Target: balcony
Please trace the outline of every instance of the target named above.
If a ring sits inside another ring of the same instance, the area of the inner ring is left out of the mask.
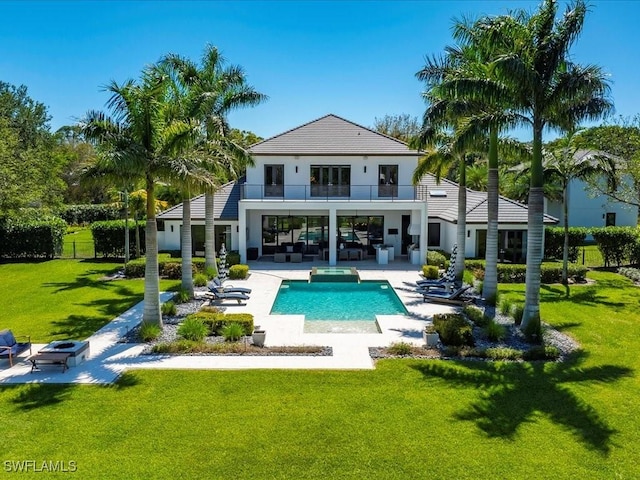
[[[424,201],[426,194],[426,186],[402,185],[279,185],[242,184],[240,188],[241,200],[280,201],[410,201]]]

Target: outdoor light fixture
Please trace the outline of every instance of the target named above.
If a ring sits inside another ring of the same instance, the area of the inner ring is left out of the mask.
[[[365,164],[364,169],[364,173],[368,172],[367,171],[367,167]]]
[[[298,173],[298,167],[296,164],[295,168],[295,172]]]

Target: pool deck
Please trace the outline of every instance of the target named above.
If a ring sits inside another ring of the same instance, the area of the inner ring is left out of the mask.
[[[404,262],[391,263],[382,269],[374,263],[364,262],[355,265],[362,280],[386,280],[391,284],[409,312],[409,315],[377,316],[381,333],[304,333],[304,316],[298,315],[269,315],[282,279],[307,280],[312,266],[323,265],[309,262],[293,265],[258,262],[251,262],[249,279],[227,283],[253,289],[249,300],[240,304],[235,301],[220,304],[226,312],[249,313],[254,314],[254,322],[266,331],[266,346],[330,346],[333,350],[333,356],[186,356],[140,355],[145,345],[118,343],[119,339],[142,320],[142,302],[118,317],[87,339],[90,343],[90,355],[87,361],[62,373],[59,369],[48,368],[30,373],[30,365],[24,353],[14,366],[2,365],[0,372],[0,384],[39,383],[69,383],[108,384],[114,382],[124,371],[132,369],[217,369],[221,370],[244,369],[374,369],[374,363],[369,355],[368,347],[382,347],[401,341],[422,346],[422,330],[433,314],[452,312],[454,307],[423,302],[422,296],[415,292],[415,281],[419,279],[418,267]],[[34,353],[45,345],[33,345]],[[170,294],[162,294],[163,302]]]

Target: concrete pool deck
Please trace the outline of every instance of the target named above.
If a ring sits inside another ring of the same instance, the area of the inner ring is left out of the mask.
[[[381,333],[304,333],[304,316],[298,315],[269,315],[282,279],[301,280],[308,278],[312,264],[299,264],[294,268],[273,268],[275,264],[256,262],[250,264],[250,276],[247,280],[227,282],[237,286],[244,286],[253,289],[249,300],[239,305],[235,301],[221,303],[226,312],[250,313],[254,315],[254,322],[266,331],[266,346],[330,346],[333,350],[333,356],[184,356],[140,355],[145,345],[119,343],[119,339],[141,321],[143,303],[141,302],[115,319],[86,340],[90,341],[90,356],[85,362],[62,373],[59,369],[49,368],[30,373],[31,365],[23,354],[12,368],[4,364],[0,370],[0,384],[48,383],[108,384],[115,381],[124,371],[134,369],[374,369],[374,364],[368,352],[369,347],[384,347],[399,341],[422,345],[422,331],[428,320],[434,314],[454,311],[454,307],[423,302],[422,296],[415,292],[415,281],[419,278],[418,267],[405,263],[386,265],[384,271],[374,264],[355,265],[362,280],[386,280],[391,284],[409,312],[408,316],[400,315],[377,316]],[[33,344],[33,353],[45,346]],[[164,302],[171,294],[163,294]]]

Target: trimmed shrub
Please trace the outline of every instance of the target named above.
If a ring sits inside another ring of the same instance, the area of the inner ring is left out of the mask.
[[[217,269],[214,267],[206,267],[204,272],[206,275],[208,280],[210,280],[216,277],[217,277],[218,273]]]
[[[547,259],[554,259],[561,260],[563,257],[565,231],[563,227],[545,227],[545,234],[544,257]],[[590,230],[584,227],[571,227],[568,229],[569,239],[569,262],[576,262],[579,254],[579,247],[584,244],[585,239]]]
[[[123,258],[125,251],[124,247],[125,239],[124,240],[126,224],[125,220],[113,220],[111,221],[98,221],[91,224],[91,230],[95,247],[96,256],[101,256],[105,258]],[[130,256],[135,256],[136,242],[136,223],[130,219],[129,224],[129,250]],[[145,222],[139,221],[137,225],[140,235],[141,253],[144,254],[145,242]]]
[[[640,283],[640,269],[627,267],[622,267],[618,269],[618,273],[630,279],[634,282],[636,283]]]
[[[446,258],[444,255],[434,250],[428,250],[426,258],[426,264],[439,267],[445,267]]]
[[[605,267],[607,267],[614,263],[618,266],[622,265],[630,256],[633,250],[633,246],[638,242],[638,229],[631,227],[605,227],[601,228],[592,228],[590,231],[596,241],[604,261]]]
[[[226,314],[219,311],[214,311],[204,310],[205,307],[198,312],[190,315],[186,318],[197,318],[204,322],[208,329],[211,335],[222,335],[222,330],[227,324],[234,323],[240,324],[243,327],[244,335],[251,335],[254,329],[254,318],[252,314],[244,313],[234,313]]]
[[[143,322],[141,325],[138,333],[140,338],[144,342],[149,342],[155,340],[160,336],[162,332],[162,328],[157,324],[153,323]]]
[[[161,309],[162,315],[175,316],[177,312],[177,308],[174,302],[173,301],[170,301],[166,302],[161,305]]]
[[[235,265],[240,264],[240,254],[236,251],[231,251],[227,253],[226,260],[227,266],[230,267]]]
[[[387,352],[392,355],[405,356],[413,354],[413,348],[411,344],[404,342],[397,342],[392,344],[387,348]]]
[[[435,279],[439,278],[439,269],[437,266],[433,265],[423,265],[422,267],[422,271],[424,278],[429,279]]]
[[[506,335],[506,328],[502,325],[492,320],[484,328],[484,332],[486,336],[489,341],[497,342],[503,340]]]
[[[480,327],[485,327],[489,322],[493,321],[489,317],[484,314],[482,310],[477,307],[470,305],[464,306],[463,312],[468,318],[470,320],[476,325]]]
[[[208,328],[201,319],[195,317],[190,315],[186,317],[184,321],[178,328],[177,333],[185,339],[193,341],[202,341],[208,332]]]
[[[526,264],[508,264],[501,263],[497,264],[498,283],[525,283],[526,273]],[[541,264],[541,282],[547,284],[556,283],[560,283],[562,279],[562,264],[557,262],[549,262]],[[473,272],[475,277],[479,279],[484,279],[485,260],[470,260],[465,263],[465,267]],[[568,264],[568,276],[579,281],[586,277],[587,267],[575,264]]]
[[[229,279],[244,279],[248,276],[249,266],[242,264],[237,264],[229,267]]]
[[[238,341],[243,335],[244,331],[243,326],[236,322],[232,322],[227,324],[223,327],[221,332],[226,341],[233,341],[231,342]]]
[[[169,253],[158,254],[158,266],[160,276],[171,279],[181,279],[182,271],[181,258],[172,258]],[[129,262],[125,267],[125,275],[130,278],[144,278],[146,258],[140,258]],[[194,275],[198,273],[204,273],[205,258],[195,257],[192,260],[192,267]]]
[[[465,345],[470,346],[474,346],[474,341],[472,333],[472,325],[460,314],[438,314],[433,316],[433,323],[436,330],[440,336],[441,342],[445,345],[460,346]]]
[[[67,225],[64,220],[58,217],[48,216],[38,220],[34,220],[9,217],[0,219],[0,257],[15,258],[53,258],[62,252],[63,240]]]
[[[553,346],[546,346],[541,345],[537,346],[534,346],[529,349],[523,353],[523,359],[528,361],[543,360],[557,360],[560,355],[559,349]]]

